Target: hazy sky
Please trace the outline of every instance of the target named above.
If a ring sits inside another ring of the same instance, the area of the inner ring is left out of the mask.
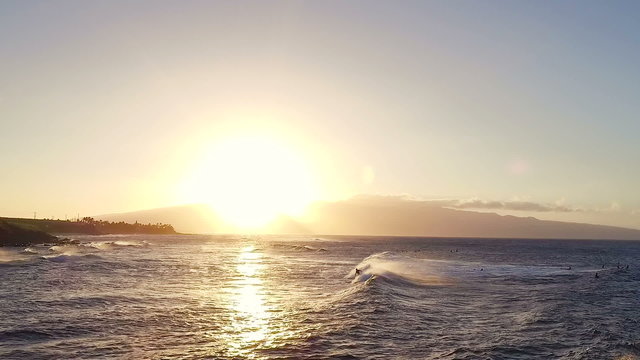
[[[286,1],[19,1],[0,1],[0,215],[60,217],[142,209],[196,201],[182,191],[194,168],[203,168],[201,152],[212,142],[246,132],[271,134],[306,159],[318,184],[318,199],[339,199],[360,193],[407,194],[418,198],[484,202],[488,211],[496,210],[490,204],[516,202],[543,204],[550,207],[528,212],[497,206],[504,213],[640,227],[640,43],[639,3],[635,1],[399,1]]]

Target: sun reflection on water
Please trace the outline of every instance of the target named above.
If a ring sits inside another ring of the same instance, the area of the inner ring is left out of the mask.
[[[230,328],[227,334],[227,348],[230,353],[247,355],[254,348],[264,342],[272,335],[270,329],[270,310],[267,300],[262,278],[264,271],[263,254],[256,250],[254,246],[246,246],[240,250],[237,261],[236,269],[236,275],[229,285],[229,303],[232,311]]]

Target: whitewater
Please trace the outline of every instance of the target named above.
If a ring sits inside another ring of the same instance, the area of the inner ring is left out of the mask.
[[[640,356],[640,242],[587,240],[435,239],[436,238],[158,235],[127,235],[119,236],[71,236],[80,243],[71,245],[0,249],[0,359],[326,359],[634,359]]]

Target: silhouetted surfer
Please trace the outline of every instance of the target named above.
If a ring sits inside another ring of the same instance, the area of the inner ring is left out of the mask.
[[[599,274],[596,272],[595,274],[595,278],[599,278]]]
[[[355,274],[356,276],[360,274],[361,274],[361,270],[357,268],[355,268]]]

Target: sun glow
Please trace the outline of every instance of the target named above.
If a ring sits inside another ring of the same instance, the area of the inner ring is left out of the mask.
[[[243,230],[259,229],[280,215],[300,215],[311,201],[315,200],[317,195],[315,182],[309,164],[300,153],[276,138],[263,135],[244,135],[231,137],[214,142],[205,150],[192,179],[188,182],[187,187],[191,194],[190,198],[209,203],[216,213],[229,223]]]

